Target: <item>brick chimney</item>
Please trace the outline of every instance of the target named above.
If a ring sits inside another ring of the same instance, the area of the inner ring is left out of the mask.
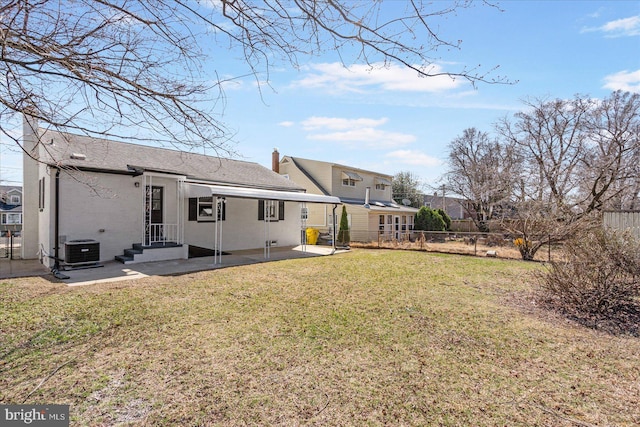
[[[276,148],[274,148],[274,150],[272,154],[272,170],[277,173],[279,173],[279,161],[280,161],[278,149]]]

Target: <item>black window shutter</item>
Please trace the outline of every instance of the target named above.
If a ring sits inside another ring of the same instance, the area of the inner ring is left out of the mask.
[[[279,208],[278,219],[280,220],[284,220],[285,202],[283,201],[279,201]]]
[[[259,200],[258,203],[258,220],[264,221],[264,216],[265,204],[264,200]]]
[[[218,220],[220,220],[224,221],[226,216],[226,202],[223,201],[221,204],[221,211],[222,211],[220,215],[218,215]]]
[[[197,208],[197,198],[189,198],[188,211],[188,221],[197,221],[197,213],[198,215]]]

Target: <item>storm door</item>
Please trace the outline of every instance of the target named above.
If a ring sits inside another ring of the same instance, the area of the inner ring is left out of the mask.
[[[145,203],[145,245],[150,245],[156,242],[163,241],[163,222],[164,200],[164,188],[160,186],[146,186]]]

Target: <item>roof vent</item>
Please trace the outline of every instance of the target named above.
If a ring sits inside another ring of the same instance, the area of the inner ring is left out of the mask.
[[[86,160],[86,155],[81,153],[71,153],[70,157],[71,159],[80,160]]]

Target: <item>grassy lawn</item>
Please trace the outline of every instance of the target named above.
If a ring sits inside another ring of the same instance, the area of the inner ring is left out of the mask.
[[[355,250],[345,255],[267,263],[171,277],[160,277],[73,289],[41,279],[17,279],[0,282],[0,403],[70,403],[73,425],[294,425],[307,424],[318,425],[631,426],[640,424],[640,339],[615,337],[588,330],[536,309],[528,295],[532,284],[531,274],[540,264],[440,254],[381,250]]]

